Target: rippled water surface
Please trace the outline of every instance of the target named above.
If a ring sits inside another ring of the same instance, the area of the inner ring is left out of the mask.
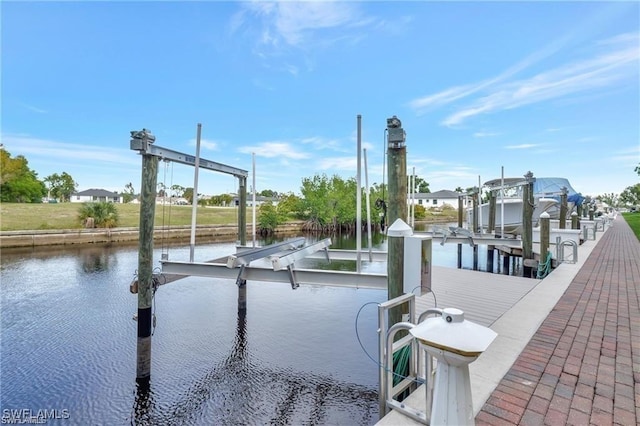
[[[41,251],[17,252],[2,251],[1,337],[1,406],[3,410],[68,410],[70,418],[63,424],[325,424],[368,425],[378,421],[377,368],[369,356],[377,358],[377,311],[375,303],[362,308],[357,329],[368,356],[357,342],[355,322],[358,311],[366,303],[386,300],[385,291],[303,286],[294,291],[288,283],[248,282],[246,289],[247,311],[238,307],[239,289],[232,280],[190,277],[162,286],[155,296],[157,323],[152,340],[152,375],[149,393],[138,392],[135,381],[137,296],[128,291],[137,266],[137,247],[92,246]],[[198,246],[195,261],[203,261],[234,253],[233,243]],[[455,264],[455,258],[434,244],[434,264]],[[171,260],[188,260],[189,247],[176,247],[169,250]],[[347,239],[333,244],[333,248],[355,244]],[[345,269],[351,266],[338,264],[331,267]],[[154,258],[159,261],[161,252],[157,248]],[[381,266],[369,265],[371,271]]]

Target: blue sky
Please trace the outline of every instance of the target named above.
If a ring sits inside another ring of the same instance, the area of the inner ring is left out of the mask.
[[[12,156],[24,155],[40,178],[67,171],[79,184],[79,189],[100,188],[121,191],[129,181],[139,191],[141,158],[129,148],[129,131],[148,128],[157,136],[156,145],[195,154],[196,125],[202,123],[201,157],[252,171],[251,152],[256,154],[256,188],[299,193],[302,178],[322,173],[347,177],[356,175],[356,115],[362,114],[362,145],[366,148],[370,183],[382,181],[386,118],[397,114],[407,132],[407,168],[430,183],[431,190],[466,188],[500,176],[502,165],[507,177],[522,176],[529,170],[539,177],[566,177],[584,196],[620,192],[639,181],[633,169],[640,161],[640,5],[635,2],[198,2],[2,2],[2,143]],[[199,193],[216,194],[234,191],[238,185],[232,176],[202,171],[199,177]],[[159,182],[193,187],[193,169],[183,165],[161,166]]]

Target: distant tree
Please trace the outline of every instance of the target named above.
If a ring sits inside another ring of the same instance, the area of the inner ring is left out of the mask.
[[[62,202],[69,201],[71,196],[76,190],[78,185],[71,176],[71,175],[64,171],[61,175],[55,173],[46,177],[44,180],[48,185],[49,196]]]
[[[273,198],[278,196],[278,193],[275,191],[268,189],[266,189],[262,191],[257,194],[265,197]]]
[[[135,197],[135,191],[133,186],[131,182],[127,184],[126,184],[123,193],[122,191],[123,197],[123,199],[124,203],[128,203],[132,201]]]
[[[42,181],[38,180],[37,173],[30,169],[26,158],[20,155],[15,158],[11,158],[11,154],[4,149],[0,149],[0,201],[7,202],[41,202],[43,197],[46,193],[46,187]]]
[[[629,205],[640,205],[640,183],[627,187],[620,195],[619,199],[622,204]]]
[[[116,227],[118,223],[119,217],[116,205],[114,203],[102,202],[90,202],[88,203],[83,203],[78,212],[78,218],[85,227],[102,228],[109,228]]]
[[[291,192],[281,196],[277,206],[282,215],[286,216],[290,216],[299,219],[303,219],[303,204],[302,199]]]
[[[459,187],[456,187],[454,191],[459,193],[463,193],[465,191],[461,188],[463,187],[457,186]]]
[[[259,230],[261,234],[270,234],[274,232],[277,226],[285,222],[285,217],[279,212],[277,207],[271,202],[267,202],[260,205],[258,209],[257,224]]]
[[[175,192],[176,196],[186,198],[190,204],[193,202],[193,188],[188,188],[178,187],[181,188],[181,192]],[[173,191],[174,186],[177,186],[175,185],[171,187]],[[176,195],[179,194],[181,195]]]
[[[617,206],[619,201],[619,196],[616,194],[612,193],[606,194],[605,192],[605,194],[597,196],[596,199],[607,204],[612,207],[616,207]]]
[[[158,182],[157,185],[157,196],[160,197],[165,197],[167,196],[166,185],[162,182]]]
[[[638,175],[639,177],[640,175],[640,164],[639,162],[638,166],[636,166],[634,170]]]
[[[430,193],[429,184],[428,182],[416,175],[415,179],[415,183],[416,193]]]
[[[186,188],[180,185],[175,184],[170,187],[171,191],[171,196],[174,197],[179,197],[190,198],[186,196],[186,191],[190,189],[190,193],[193,194],[193,188]]]

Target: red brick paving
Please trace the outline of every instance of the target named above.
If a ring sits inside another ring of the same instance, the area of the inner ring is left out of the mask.
[[[601,238],[571,284],[475,418],[477,425],[624,425],[640,425],[640,243],[624,219],[620,215]]]

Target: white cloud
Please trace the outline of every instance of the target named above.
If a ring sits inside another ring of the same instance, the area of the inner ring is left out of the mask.
[[[288,142],[272,141],[270,142],[264,142],[254,146],[247,146],[239,148],[238,151],[240,152],[249,154],[254,153],[258,156],[270,158],[278,157],[292,159],[305,159],[310,157],[309,153],[298,151]]]
[[[356,174],[357,164],[357,158],[354,156],[350,157],[332,157],[322,158],[319,162],[317,167],[321,170],[335,170],[350,171]]]

